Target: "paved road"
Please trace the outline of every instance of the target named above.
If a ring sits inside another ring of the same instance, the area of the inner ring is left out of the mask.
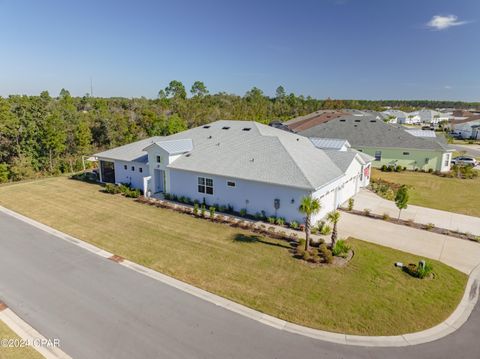
[[[480,146],[478,145],[458,145],[450,144],[449,146],[455,150],[459,152],[466,151],[466,154],[470,156],[476,157],[480,157]]]
[[[163,358],[222,358],[324,358],[397,359],[412,358],[467,359],[478,358],[480,351],[480,305],[476,307],[470,320],[457,332],[437,342],[404,348],[363,348],[338,345],[311,339],[275,329],[216,306],[95,255],[4,214],[0,214],[0,300],[4,301],[19,315],[47,338],[60,338],[63,351],[75,358],[117,358]]]

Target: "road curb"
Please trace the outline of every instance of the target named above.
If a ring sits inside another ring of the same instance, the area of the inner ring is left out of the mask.
[[[15,314],[9,307],[0,312],[0,320],[4,323],[22,339],[29,343],[34,343],[40,341],[46,342],[48,340],[27,323]],[[72,358],[62,351],[59,347],[43,345],[28,345],[37,351],[47,359],[70,359]]]
[[[194,286],[128,260],[113,262],[168,285],[248,318],[277,329],[323,341],[352,346],[377,347],[401,347],[421,344],[431,342],[447,336],[457,330],[467,321],[479,298],[480,286],[480,265],[476,266],[470,273],[465,292],[459,304],[452,314],[443,322],[429,329],[423,331],[394,336],[362,336],[331,332],[310,328],[282,320],[255,310]],[[111,253],[64,233],[10,210],[0,206],[0,212],[4,213],[75,245],[102,257],[108,259],[116,256]]]

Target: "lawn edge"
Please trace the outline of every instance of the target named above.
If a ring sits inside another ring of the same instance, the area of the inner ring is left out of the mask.
[[[480,289],[480,265],[476,266],[470,273],[464,294],[459,304],[450,316],[444,321],[431,328],[422,331],[392,336],[363,336],[338,333],[315,329],[292,323],[272,316],[253,309],[156,271],[128,260],[115,261],[121,265],[156,280],[216,305],[266,325],[292,333],[320,340],[344,345],[374,347],[398,347],[416,345],[431,342],[447,336],[461,327],[468,319],[478,301]],[[2,206],[0,206],[0,212],[8,215],[33,226],[101,257],[110,259],[116,255],[53,228]]]

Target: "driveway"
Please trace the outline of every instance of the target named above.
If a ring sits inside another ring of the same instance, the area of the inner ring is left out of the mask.
[[[432,223],[436,226],[456,231],[467,232],[480,236],[480,217],[475,217],[423,207],[412,205],[408,205],[407,209],[402,211],[401,218],[406,219],[412,219],[416,222],[424,224]],[[387,213],[392,217],[396,218],[398,215],[398,209],[393,201],[389,201],[366,189],[362,189],[355,197],[355,204],[354,209],[361,210],[368,208],[374,213],[381,215]]]
[[[117,358],[163,358],[222,358],[316,358],[403,359],[407,357],[444,359],[457,358],[477,358],[480,351],[480,304],[476,306],[468,322],[453,334],[435,342],[403,348],[366,348],[345,346],[321,341],[278,330],[224,309],[108,260],[0,212],[0,299],[8,304],[10,308],[47,338],[60,338],[61,349],[74,358]]]

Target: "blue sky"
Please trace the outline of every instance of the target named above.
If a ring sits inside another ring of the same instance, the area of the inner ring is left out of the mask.
[[[94,96],[153,97],[173,79],[181,80],[189,89],[194,80],[203,80],[211,92],[223,91],[242,94],[255,85],[271,95],[278,85],[283,85],[287,91],[322,98],[393,99],[443,99],[480,101],[480,0],[397,0],[231,1],[122,1],[0,0],[0,42],[2,49],[0,59],[0,96],[15,93],[37,94],[45,89],[55,96],[63,86],[75,95],[83,95],[90,90],[90,77],[93,78]]]

